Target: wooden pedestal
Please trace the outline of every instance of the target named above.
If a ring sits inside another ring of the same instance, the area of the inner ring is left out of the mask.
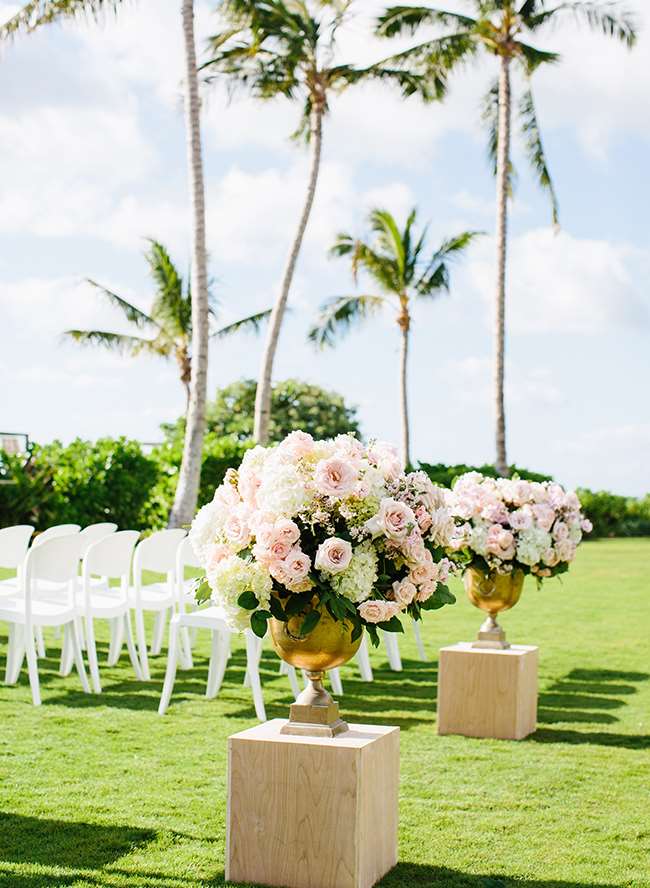
[[[538,647],[514,645],[507,650],[476,649],[466,642],[440,649],[438,685],[438,734],[459,734],[472,737],[507,739],[521,739],[536,730],[537,706],[537,675]]]
[[[397,861],[398,788],[399,780],[399,727],[350,725],[350,732],[331,738],[284,735],[279,733],[286,720],[276,719],[231,736],[228,741],[228,787],[226,881],[296,888],[371,888]]]

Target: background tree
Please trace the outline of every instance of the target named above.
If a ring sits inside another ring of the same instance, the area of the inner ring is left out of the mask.
[[[409,340],[414,302],[423,299],[429,300],[449,289],[449,262],[465,250],[477,233],[466,231],[443,242],[433,254],[426,254],[426,227],[418,237],[414,229],[416,224],[416,209],[412,210],[401,231],[394,218],[387,210],[375,209],[369,214],[369,225],[373,235],[371,243],[344,233],[339,235],[331,251],[332,256],[350,257],[353,280],[357,282],[360,270],[366,273],[380,293],[336,297],[323,305],[319,319],[309,332],[309,339],[321,346],[331,345],[354,324],[362,321],[380,310],[391,308],[395,313],[395,320],[399,328],[401,341],[399,378],[402,433],[402,453],[405,465],[411,465],[407,375]]]
[[[351,431],[359,436],[360,430],[355,407],[346,406],[342,395],[293,378],[275,384],[272,389],[272,406],[269,430],[269,442],[280,441],[293,430],[300,429],[311,434],[316,438],[331,438]],[[253,413],[257,385],[255,380],[244,379],[218,390],[214,401],[209,401],[206,410],[206,432],[217,437],[233,437],[242,442],[251,441],[253,434]],[[171,443],[182,440],[184,421],[181,417],[176,423],[162,425],[166,440]]]
[[[155,296],[148,314],[127,300],[88,278],[88,282],[102,294],[109,304],[119,309],[130,324],[143,335],[120,333],[102,330],[67,330],[64,335],[82,344],[100,346],[132,355],[149,354],[176,361],[180,379],[186,391],[186,414],[189,405],[192,359],[193,331],[191,289],[183,280],[165,247],[155,240],[150,240],[148,250],[144,253],[155,289]],[[257,329],[271,311],[267,310],[250,316],[220,328],[209,331],[209,336],[222,338],[244,329]],[[210,320],[216,320],[217,314],[215,300],[208,295],[208,311]]]
[[[193,319],[192,336],[192,351],[194,358],[191,366],[185,443],[174,503],[170,516],[170,526],[189,523],[196,508],[201,468],[201,450],[204,431],[204,418],[207,385],[209,308],[208,297],[207,257],[205,235],[205,200],[200,125],[200,109],[194,28],[194,0],[181,0],[181,13],[184,48],[184,104],[187,145],[187,163],[192,225],[191,230],[192,278],[191,299]],[[66,18],[76,18],[85,14],[96,17],[107,10],[117,10],[121,5],[120,0],[30,0],[19,12],[0,28],[0,40],[9,38],[19,32],[31,32],[44,25]]]
[[[416,32],[427,26],[441,26],[452,31],[423,42],[393,57],[393,64],[438,69],[444,63],[449,70],[483,50],[498,60],[498,81],[491,86],[484,103],[484,117],[489,129],[489,151],[496,177],[497,205],[496,224],[497,272],[496,276],[494,358],[496,433],[496,468],[500,475],[507,475],[506,426],[504,396],[505,358],[505,307],[507,240],[507,198],[512,189],[511,138],[512,101],[511,66],[515,62],[523,75],[524,83],[517,109],[525,150],[539,183],[550,195],[554,223],[558,222],[558,205],[541,138],[530,81],[531,76],[541,65],[559,62],[559,54],[536,48],[527,41],[527,35],[535,36],[546,27],[572,20],[620,40],[630,47],[634,44],[636,35],[632,15],[623,9],[618,15],[616,2],[558,2],[552,5],[545,0],[467,0],[467,6],[475,12],[473,16],[422,6],[392,6],[379,18],[377,34],[387,37]]]
[[[336,61],[338,32],[345,25],[352,0],[302,0],[298,3],[285,0],[224,0],[220,9],[226,20],[225,30],[211,39],[212,57],[204,66],[208,71],[208,80],[227,79],[231,86],[243,86],[257,98],[267,100],[282,96],[301,103],[303,110],[296,136],[304,138],[311,146],[311,162],[305,199],[285,268],[280,289],[272,313],[261,363],[255,406],[254,436],[258,442],[265,443],[269,437],[272,372],[282,323],[296,265],[315,196],[321,158],[323,119],[328,111],[331,94],[338,93],[359,82],[374,79],[396,82],[405,97],[418,92],[424,99],[441,98],[445,88],[444,67],[427,66],[426,74],[410,72],[407,65],[394,66],[380,62],[362,69]]]

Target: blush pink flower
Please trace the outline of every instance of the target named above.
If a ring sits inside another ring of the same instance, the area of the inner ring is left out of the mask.
[[[315,559],[315,567],[327,573],[335,574],[343,571],[349,566],[352,556],[352,548],[351,543],[336,537],[330,537],[323,542],[318,548]]]
[[[224,524],[223,531],[229,543],[238,551],[248,546],[251,540],[251,533],[247,522],[236,512],[229,515]]]
[[[389,538],[395,540],[403,540],[407,538],[417,524],[415,515],[410,507],[405,504],[390,498],[385,498],[381,500],[379,512],[376,517],[379,528]]]
[[[359,614],[366,622],[375,624],[388,621],[399,612],[400,608],[396,602],[369,600],[359,605],[358,610]]]
[[[546,532],[549,532],[555,520],[556,514],[555,510],[551,506],[546,503],[538,503],[532,506],[532,512],[538,527]]]
[[[424,506],[420,505],[415,509],[415,514],[420,531],[424,533],[431,527],[432,521],[430,514]]]
[[[415,599],[418,603],[422,603],[426,601],[433,595],[435,591],[437,586],[437,582],[428,582],[421,585],[418,590]]]
[[[314,441],[311,435],[300,430],[296,430],[288,434],[279,446],[279,450],[289,456],[291,459],[296,460],[309,455],[314,450]]]
[[[437,567],[431,563],[424,561],[411,568],[409,575],[411,582],[418,585],[437,579]]]
[[[486,548],[487,552],[505,560],[509,560],[515,557],[515,539],[513,533],[505,529],[501,525],[495,524],[489,528],[486,541]]]
[[[530,511],[525,508],[521,508],[512,512],[509,517],[509,523],[512,529],[520,531],[529,529],[533,523],[533,517]]]
[[[314,474],[314,481],[317,491],[323,495],[333,497],[343,497],[353,492],[358,479],[358,473],[349,462],[339,457],[335,456],[322,460],[317,463]]]
[[[585,518],[581,521],[581,528],[583,532],[588,533],[592,532],[593,528],[592,522],[589,519]]]
[[[297,524],[293,520],[283,518],[275,522],[274,529],[274,534],[276,538],[282,540],[292,546],[296,544],[300,538],[300,530]]]
[[[230,547],[224,544],[216,543],[210,549],[208,553],[207,570],[213,570],[219,563],[232,554]]]
[[[392,586],[392,592],[395,602],[399,604],[401,608],[407,606],[414,600],[417,593],[416,585],[407,578],[403,579],[404,580],[394,582]]]
[[[293,548],[284,561],[284,571],[289,583],[294,584],[299,583],[304,580],[308,576],[311,566],[311,561],[309,557],[298,548]]]

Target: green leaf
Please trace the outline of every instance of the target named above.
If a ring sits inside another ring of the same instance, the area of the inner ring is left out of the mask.
[[[393,616],[390,620],[378,623],[377,626],[385,631],[389,632],[398,633],[403,633],[404,631],[403,625],[397,616]]]
[[[255,610],[259,605],[259,601],[253,592],[249,590],[247,590],[240,595],[238,599],[238,605],[247,610]]]
[[[250,621],[252,630],[256,636],[262,638],[265,636],[267,629],[267,624],[268,620],[271,616],[270,612],[261,610],[252,613]]]
[[[311,599],[302,595],[293,595],[289,597],[285,606],[285,614],[288,616],[295,616],[305,609],[308,605]]]
[[[366,624],[366,629],[368,633],[372,646],[376,648],[379,647],[380,642],[376,626],[371,624]]]
[[[300,631],[300,635],[304,637],[313,631],[321,619],[321,612],[317,610],[311,610],[306,616],[303,621]]]
[[[195,601],[200,604],[210,599],[211,595],[211,590],[206,578],[204,576],[197,584],[194,591]]]
[[[283,622],[287,622],[287,616],[284,609],[281,604],[279,600],[273,596],[271,596],[270,601],[270,609],[271,613],[274,618]]]
[[[354,642],[362,635],[363,629],[363,624],[359,621],[355,623],[353,630],[351,634],[351,641]]]
[[[439,584],[436,589],[435,594],[443,603],[448,604],[453,604],[456,602],[456,598],[446,585],[442,584]]]

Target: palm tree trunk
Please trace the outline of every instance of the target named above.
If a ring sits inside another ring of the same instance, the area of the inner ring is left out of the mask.
[[[208,345],[208,293],[205,224],[204,186],[200,126],[200,108],[195,45],[193,0],[182,0],[182,18],[185,53],[185,112],[188,170],[192,216],[192,261],[191,278],[192,300],[192,350],[190,388],[182,460],[175,498],[169,520],[170,528],[190,523],[196,509],[201,470],[207,387]]]
[[[497,250],[497,276],[495,314],[495,346],[494,369],[496,434],[496,458],[495,467],[498,474],[505,477],[508,473],[508,467],[506,451],[506,429],[504,387],[505,367],[505,299],[507,240],[507,204],[509,192],[509,179],[511,114],[510,59],[502,55],[499,79],[497,168],[496,172],[497,190],[496,242]]]
[[[275,303],[271,314],[256,392],[254,426],[254,440],[261,445],[267,444],[271,409],[271,389],[274,360],[289,293],[297,261],[313,204],[320,167],[322,144],[322,124],[323,108],[317,104],[313,110],[310,130],[312,149],[311,164],[306,197],[298,227],[287,262],[280,293]]]
[[[400,374],[400,396],[402,428],[402,454],[405,467],[411,466],[410,453],[410,436],[407,381],[407,369],[409,338],[409,322],[407,317],[405,323],[400,323],[401,333]]]

